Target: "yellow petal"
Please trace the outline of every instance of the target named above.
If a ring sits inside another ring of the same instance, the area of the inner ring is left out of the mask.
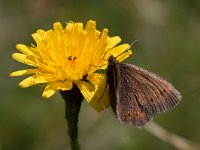
[[[36,32],[39,34],[43,35],[44,33],[45,35],[45,31],[41,29],[38,29]]]
[[[45,88],[42,95],[43,98],[48,98],[52,96],[57,90],[64,90],[62,91],[66,90],[70,90],[73,86],[71,81],[66,81],[64,82],[57,82],[49,83]]]
[[[41,34],[37,33],[33,33],[32,36],[35,41],[37,44],[41,42],[42,40],[42,38]]]
[[[124,53],[121,55],[120,54],[117,58],[116,57],[117,61],[121,62],[127,58],[132,54],[132,50],[128,50],[128,51]]]
[[[42,94],[42,97],[46,99],[50,97],[57,91],[57,87],[53,84],[51,84],[51,83],[47,85],[44,90]]]
[[[80,90],[85,89],[89,89],[87,90],[91,92],[95,90],[95,85],[90,82],[80,81],[74,83],[76,83],[80,86],[79,87]]]
[[[107,47],[109,48],[107,49],[112,48],[116,45],[121,41],[121,38],[118,36],[114,36],[116,37],[112,37],[108,39],[109,41],[109,43]]]
[[[129,47],[129,44],[123,44],[121,45],[120,45],[116,47],[115,46],[112,50],[111,48],[110,54],[114,56],[115,57],[122,53],[126,50],[129,49],[130,45]]]
[[[18,50],[26,55],[33,55],[32,51],[25,45],[21,44],[17,44],[16,47]]]
[[[63,30],[63,28],[60,22],[57,22],[53,24],[54,31],[58,32],[62,32]]]
[[[116,61],[117,60],[119,62],[121,62],[127,58],[132,54],[132,50],[128,50],[128,51],[121,54],[122,55],[117,55]],[[108,60],[104,60],[103,62],[102,60],[102,65],[98,67],[100,68],[98,69],[106,69],[108,65]],[[110,56],[106,56],[108,57]],[[108,59],[110,58],[106,58]]]
[[[23,88],[29,87],[34,85],[48,82],[48,81],[41,77],[39,77],[35,75],[34,75],[32,76],[31,76],[25,79],[19,83],[19,86]]]
[[[92,29],[97,29],[96,28],[96,21],[90,20],[89,20],[86,25],[85,29],[88,31]],[[92,30],[92,31],[93,31],[94,30]]]
[[[13,53],[12,56],[12,58],[22,63],[32,66],[37,66],[37,64],[31,60],[27,58],[27,55],[19,53]]]
[[[87,78],[91,82],[95,85],[95,87],[94,91],[91,92],[87,87],[88,86],[82,86],[80,89],[80,90],[83,95],[85,99],[95,110],[99,112],[103,110],[109,106],[109,102],[108,87],[106,90],[106,77],[102,75],[95,73],[92,76]],[[78,85],[77,83],[78,87],[80,87],[79,83]]]
[[[37,70],[38,69],[27,69],[25,70],[21,70],[10,73],[10,76],[19,76],[31,74],[35,74]]]
[[[62,83],[59,84],[61,85],[57,85],[57,90],[62,90],[63,91],[72,89],[73,86],[72,81],[66,81]]]
[[[98,48],[99,47],[103,49],[106,45],[104,44],[108,44],[105,42],[107,42],[108,36],[108,29],[104,28],[106,29],[103,29],[103,30],[100,37],[98,44]],[[100,50],[100,52],[101,52],[101,51]]]

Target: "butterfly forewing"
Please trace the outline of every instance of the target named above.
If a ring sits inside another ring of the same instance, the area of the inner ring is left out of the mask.
[[[155,112],[163,112],[168,110],[175,106],[180,100],[181,96],[179,92],[168,82],[163,79],[159,76],[146,70],[136,66],[135,65],[118,63],[112,55],[109,59],[109,63],[107,72],[109,88],[110,98],[111,105],[113,110],[117,115],[120,120],[125,123],[131,124],[139,127],[144,126],[146,122],[150,121],[152,117]]]

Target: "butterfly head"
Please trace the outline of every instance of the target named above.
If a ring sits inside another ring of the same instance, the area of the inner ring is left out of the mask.
[[[111,55],[108,60],[108,64],[110,65],[114,65],[115,64],[119,62],[115,59],[117,58],[115,57],[112,55]]]

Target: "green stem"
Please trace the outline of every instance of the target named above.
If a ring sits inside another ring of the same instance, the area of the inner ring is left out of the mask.
[[[68,127],[68,134],[70,139],[71,149],[74,150],[80,150],[80,146],[78,142],[78,117],[81,105],[81,103],[83,99],[83,97],[79,90],[77,86],[73,86],[73,88],[71,90],[67,91],[60,91],[60,92],[62,96],[65,101],[65,115]]]

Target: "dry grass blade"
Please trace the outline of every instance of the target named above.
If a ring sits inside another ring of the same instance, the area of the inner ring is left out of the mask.
[[[167,142],[177,148],[181,150],[200,150],[200,145],[199,145],[188,140],[175,134],[168,131],[167,131],[159,125],[157,123],[153,122],[151,122],[151,123],[145,126],[145,128],[148,132],[152,134],[158,138],[166,142]]]

